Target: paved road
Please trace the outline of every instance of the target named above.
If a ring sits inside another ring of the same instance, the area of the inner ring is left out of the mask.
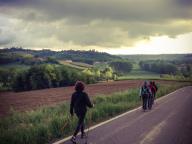
[[[151,111],[143,112],[139,109],[119,118],[90,131],[89,135],[88,144],[192,144],[192,85],[191,87],[187,87],[180,89],[173,93],[159,100],[155,103],[153,108]],[[68,141],[63,144],[69,144],[72,143]],[[82,140],[78,142],[82,144],[84,143]]]

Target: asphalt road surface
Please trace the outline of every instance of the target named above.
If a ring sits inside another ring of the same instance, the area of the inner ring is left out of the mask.
[[[138,109],[121,117],[94,129],[89,132],[88,144],[192,144],[192,85],[191,87],[187,87],[180,89],[175,92],[168,95],[156,101],[151,111],[144,112],[140,109]],[[84,144],[86,140],[82,140],[78,137],[79,144]],[[63,143],[66,144],[71,144],[70,140]]]

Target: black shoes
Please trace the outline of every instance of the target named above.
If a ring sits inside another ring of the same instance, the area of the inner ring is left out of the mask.
[[[81,133],[81,139],[85,138],[86,136],[85,132]]]
[[[76,139],[76,137],[74,135],[71,139],[71,141],[73,144],[77,144]]]

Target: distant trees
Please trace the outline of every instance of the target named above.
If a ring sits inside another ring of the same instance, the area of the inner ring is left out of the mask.
[[[111,67],[109,67],[105,68],[102,72],[102,77],[108,81],[108,80],[113,78],[113,71]]]
[[[13,90],[18,91],[22,91],[40,89],[55,87],[69,86],[72,85],[78,80],[84,81],[86,83],[94,83],[100,80],[108,80],[113,78],[114,76],[112,68],[109,67],[101,71],[97,69],[92,68],[81,71],[68,67],[62,65],[48,64],[40,64],[42,65],[37,65],[33,66],[30,68],[21,72],[18,72],[14,79],[13,83],[12,81],[12,86]]]
[[[100,52],[94,51],[96,50],[83,51],[77,50],[79,51],[71,50],[57,52],[49,50],[41,50],[37,51],[33,50],[18,48],[16,48],[12,47],[14,48],[0,50],[0,64],[16,63],[14,62],[25,64],[31,64],[31,65],[39,63],[47,63],[45,62],[52,63],[57,63],[56,59],[57,60],[71,60],[75,62],[83,62],[88,64],[92,64],[95,62],[106,62],[108,61],[122,59],[121,57],[108,54],[109,53]],[[29,58],[31,57],[26,58],[25,55],[30,55],[33,57]]]
[[[45,61],[46,63],[55,64],[59,64],[59,63],[56,58],[52,57],[47,57]]]
[[[25,71],[18,73],[13,83],[13,89],[16,91],[30,90],[47,88],[54,87],[65,86],[69,85],[74,84],[75,80],[77,79],[81,79],[80,76],[79,74],[78,76],[78,71],[76,71],[73,69],[68,68],[63,66],[47,64],[43,64],[41,65],[37,65],[33,66],[29,69]]]
[[[100,52],[94,51],[96,50],[82,51],[69,50],[67,51],[62,51],[55,54],[54,56],[59,59],[69,59],[76,62],[83,62],[85,63],[92,64],[97,61],[102,62],[110,61],[116,59],[121,59],[121,57],[116,56],[108,54],[109,53]]]
[[[0,89],[4,88],[13,89],[16,91],[21,91],[39,89],[54,87],[66,86],[73,85],[77,80],[81,80],[87,83],[94,83],[101,80],[105,80],[116,79],[118,75],[114,74],[114,69],[110,66],[108,62],[114,60],[123,60],[120,57],[101,52],[98,52],[94,50],[86,51],[76,51],[72,50],[64,51],[57,52],[49,50],[42,50],[38,51],[14,47],[9,49],[0,49],[0,65],[5,66],[5,70],[0,69]],[[98,63],[104,63],[107,65],[101,69],[96,67],[91,67],[84,70],[61,65],[57,61],[61,59],[89,63],[89,64]],[[8,69],[7,66],[13,67],[16,69],[12,70]]]
[[[97,76],[95,74],[95,70],[90,68],[91,69],[87,69],[83,70],[83,72],[85,75],[85,81],[88,83],[92,83],[96,82],[97,78]]]
[[[182,67],[181,67],[180,71],[183,76],[186,77],[192,77],[192,65],[188,64],[186,65],[185,65]]]
[[[17,74],[21,71],[24,71],[22,70],[26,68],[19,68],[13,67],[9,68],[9,67],[7,68],[0,68],[0,90],[11,90],[12,88],[13,82]]]
[[[55,57],[47,56],[49,57],[44,58],[40,58],[40,57],[36,55],[34,56],[30,54],[26,54],[18,53],[8,52],[10,53],[0,53],[0,65],[15,64],[29,65],[42,64],[47,64],[45,63],[52,64],[57,64],[59,63]]]
[[[0,72],[0,87],[7,89],[10,89],[12,82],[13,77],[14,79],[15,74],[14,70],[10,69],[2,69],[1,67]]]
[[[122,61],[114,61],[110,62],[110,66],[113,68],[116,73],[121,74],[127,73],[131,71],[133,66],[131,62],[124,60],[120,60]]]
[[[141,61],[139,64],[142,69],[148,71],[155,72],[161,74],[175,74],[177,72],[177,68],[176,65],[173,64],[165,61],[161,61],[157,60],[158,61]]]
[[[114,77],[117,78],[113,75],[115,75],[111,67],[107,66],[109,67],[107,67],[102,70],[96,69],[98,68],[93,68],[87,69],[83,71],[86,75],[87,77],[87,81],[90,82],[94,82],[102,80],[107,80],[107,81],[111,79],[114,79]]]

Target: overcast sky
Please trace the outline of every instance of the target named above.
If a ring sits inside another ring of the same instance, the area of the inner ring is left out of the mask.
[[[66,50],[70,49],[79,50],[95,49],[113,54],[153,54],[176,53],[192,53],[192,0],[0,0],[0,48],[15,46],[20,46],[25,48],[38,49]]]

